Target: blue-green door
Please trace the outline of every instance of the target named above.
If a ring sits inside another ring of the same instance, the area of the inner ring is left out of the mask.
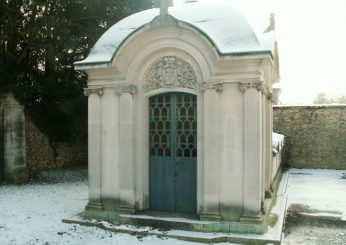
[[[3,131],[3,114],[1,110],[0,111],[0,183],[3,182],[4,178],[4,138]]]
[[[150,209],[155,211],[182,212],[196,213],[197,181],[197,99],[195,95],[184,93],[165,93],[150,98],[149,103],[149,179],[149,201]]]

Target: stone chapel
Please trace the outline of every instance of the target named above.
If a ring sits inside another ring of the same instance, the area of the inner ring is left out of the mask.
[[[135,215],[186,217],[192,220],[205,221],[210,225],[208,231],[264,232],[267,228],[269,210],[275,195],[275,184],[279,176],[280,166],[273,165],[272,150],[272,84],[279,82],[279,65],[277,45],[273,32],[256,33],[244,17],[225,1],[193,2],[167,8],[164,0],[161,9],[155,8],[134,14],[118,22],[100,37],[87,58],[75,63],[75,68],[88,73],[88,85],[84,92],[88,97],[88,134],[89,200],[85,210],[85,217],[106,220],[116,223],[130,223],[137,219]]]

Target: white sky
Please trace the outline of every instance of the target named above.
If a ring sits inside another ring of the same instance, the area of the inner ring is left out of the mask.
[[[281,81],[280,86],[282,89],[281,100],[283,104],[304,103],[312,103],[318,92],[324,92],[332,96],[339,96],[346,93],[346,61],[346,0],[228,0],[230,4],[241,12],[257,30],[263,30],[269,25],[269,13],[275,13],[276,17],[276,32],[279,48],[281,76]],[[176,3],[180,2],[184,2],[184,0],[175,0]]]

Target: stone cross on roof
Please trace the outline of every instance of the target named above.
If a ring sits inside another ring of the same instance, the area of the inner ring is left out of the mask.
[[[168,15],[168,9],[171,1],[169,0],[161,0],[160,5],[160,15],[163,17]]]

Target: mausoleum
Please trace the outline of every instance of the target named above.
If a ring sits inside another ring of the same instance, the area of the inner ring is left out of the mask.
[[[272,85],[279,81],[279,66],[277,45],[272,32],[256,33],[244,17],[225,1],[193,2],[167,8],[166,1],[162,1],[161,9],[155,8],[134,14],[117,23],[101,36],[86,59],[75,63],[76,69],[88,73],[88,85],[84,94],[88,96],[89,182],[89,200],[85,212],[85,217],[107,220],[117,223],[132,222],[138,214],[161,216],[186,217],[193,220],[210,221],[202,224],[212,224],[207,230],[261,232],[266,231],[269,212],[273,198],[274,183],[280,166],[273,166],[272,155]]]

